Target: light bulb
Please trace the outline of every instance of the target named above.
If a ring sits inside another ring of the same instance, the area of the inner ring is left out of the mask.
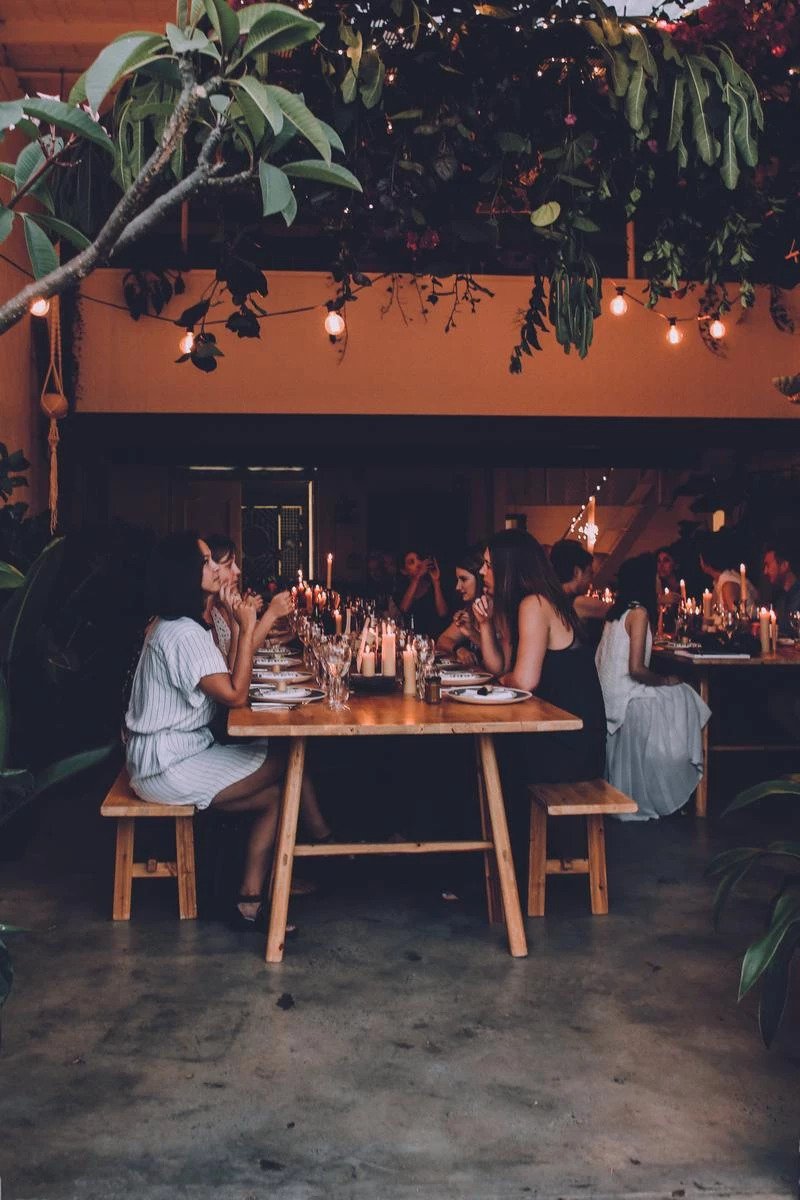
[[[667,335],[667,341],[672,345],[678,345],[683,339],[683,332],[677,327],[676,318],[669,318],[669,329]]]
[[[717,340],[722,339],[726,333],[726,326],[717,316],[710,324],[708,328],[711,337]]]
[[[182,354],[190,354],[194,348],[195,336],[192,331],[187,331],[179,341],[179,348]]]
[[[332,311],[326,316],[324,326],[326,331],[330,336],[335,338],[341,336],[345,329],[345,322],[343,317],[338,312]]]
[[[609,307],[612,315],[618,316],[622,316],[626,314],[628,310],[628,304],[625,295],[625,289],[621,287],[617,287],[617,294],[612,300]]]
[[[41,297],[33,300],[29,307],[30,314],[37,317],[44,317],[48,314],[50,307],[50,299]]]

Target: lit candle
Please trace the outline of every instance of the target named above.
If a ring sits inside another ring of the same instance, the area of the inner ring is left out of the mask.
[[[297,573],[298,583],[298,589],[302,589],[303,585],[303,574],[302,569],[299,569]]]
[[[775,654],[777,651],[777,639],[778,635],[777,624],[777,616],[774,610],[770,608],[770,641],[771,653]]]
[[[747,589],[746,568],[745,563],[740,563],[740,604],[744,605],[747,600]]]
[[[311,588],[307,586],[305,590],[305,604],[307,613],[311,613],[313,608],[314,599],[314,595]]]
[[[712,611],[713,599],[711,591],[709,589],[705,589],[702,598],[702,613],[704,621],[711,621],[712,617]]]
[[[770,654],[770,615],[769,611],[765,606],[759,609],[759,635],[761,654]]]
[[[329,552],[327,556],[326,589],[330,592],[332,585],[333,553]]]
[[[679,582],[681,600],[685,603],[687,599],[686,583],[684,579],[680,579],[680,584]]]
[[[358,673],[362,672],[362,663],[370,628],[370,617],[365,620],[358,651],[356,667]]]
[[[321,609],[325,609],[327,602],[327,595],[325,591],[321,590],[318,595],[318,604]]]
[[[370,677],[375,675],[375,655],[374,650],[370,649],[363,652],[361,664],[361,674],[366,677]]]
[[[342,616],[340,611],[337,609],[333,612],[335,635],[341,635],[342,631]]]
[[[413,648],[409,646],[403,650],[402,656],[403,668],[403,694],[406,696],[416,696],[416,679],[415,656]]]
[[[383,635],[382,642],[382,675],[394,677],[396,674],[396,637],[393,627],[390,625]]]
[[[351,632],[351,621],[352,611],[349,605],[346,608],[346,615],[345,628],[344,630],[345,636],[349,636]]]

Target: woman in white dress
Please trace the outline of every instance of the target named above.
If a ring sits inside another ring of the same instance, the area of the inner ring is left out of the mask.
[[[217,744],[209,726],[219,705],[230,708],[246,704],[251,676],[256,611],[253,604],[240,598],[231,599],[231,611],[238,627],[237,653],[231,670],[202,619],[206,598],[219,590],[219,573],[207,545],[193,533],[176,533],[164,539],[153,552],[148,582],[150,610],[155,615],[148,628],[134,678],[125,722],[127,731],[126,756],[133,790],[144,800],[165,804],[193,804],[201,810],[211,805],[229,812],[252,812],[254,816],[234,923],[243,928],[255,928],[275,836],[280,782],[285,770],[285,754],[268,749],[266,738],[232,746]],[[311,782],[303,781],[303,812],[312,837],[320,841],[331,835],[318,807]]]
[[[741,573],[740,569],[741,549],[725,529],[716,533],[706,532],[699,540],[699,564],[701,569],[713,582],[713,603],[719,612],[736,611],[741,600],[745,599],[749,608],[756,608],[758,600],[758,592],[750,579],[746,577],[745,582],[746,596],[741,596]]]
[[[609,613],[595,658],[605,703],[607,726],[607,778],[611,784],[637,801],[639,812],[620,819],[643,820],[669,815],[687,803],[703,775],[702,730],[711,713],[694,689],[674,676],[661,676],[649,670],[656,605],[655,585],[656,563],[653,554],[644,554],[621,564],[616,601]]]

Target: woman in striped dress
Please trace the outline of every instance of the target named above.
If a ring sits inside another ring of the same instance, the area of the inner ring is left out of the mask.
[[[150,609],[155,615],[148,628],[134,679],[125,720],[127,732],[126,757],[133,789],[143,800],[165,804],[193,804],[200,810],[212,805],[228,812],[252,812],[254,816],[234,923],[253,928],[260,905],[276,829],[280,782],[285,770],[285,755],[269,749],[266,738],[232,746],[217,744],[209,727],[218,705],[230,708],[246,704],[251,676],[256,611],[253,604],[240,598],[232,599],[232,613],[238,627],[237,654],[230,670],[202,617],[206,598],[219,590],[219,572],[207,545],[193,533],[176,533],[165,538],[154,550],[148,582]],[[302,812],[312,837],[320,841],[331,834],[320,812],[310,779],[303,783]]]

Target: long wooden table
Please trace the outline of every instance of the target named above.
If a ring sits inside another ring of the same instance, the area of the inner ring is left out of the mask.
[[[655,648],[652,655],[652,665],[665,673],[686,676],[712,711],[712,718],[703,729],[702,738],[703,760],[703,776],[695,793],[695,812],[698,817],[706,817],[708,808],[709,768],[710,752],[761,752],[791,749],[800,749],[800,742],[791,746],[775,743],[723,743],[712,739],[713,727],[712,683],[716,689],[720,677],[738,670],[757,671],[774,670],[778,668],[800,670],[800,649],[792,647],[778,647],[777,653],[749,658],[716,658],[675,652],[680,650],[680,646]]]
[[[227,727],[231,736],[268,736],[290,738],[289,756],[276,844],[266,962],[281,962],[283,955],[294,857],[369,854],[406,854],[460,851],[483,852],[490,922],[499,923],[504,917],[511,956],[526,957],[527,946],[514,869],[502,790],[493,739],[495,734],[546,733],[581,729],[582,720],[535,698],[517,704],[476,706],[445,699],[435,706],[397,694],[384,696],[351,696],[348,710],[332,712],[324,701],[288,710],[267,711],[244,708],[231,710]],[[395,843],[298,844],[296,838],[307,739],[311,737],[441,735],[474,735],[476,746],[478,795],[483,835],[481,840]]]

